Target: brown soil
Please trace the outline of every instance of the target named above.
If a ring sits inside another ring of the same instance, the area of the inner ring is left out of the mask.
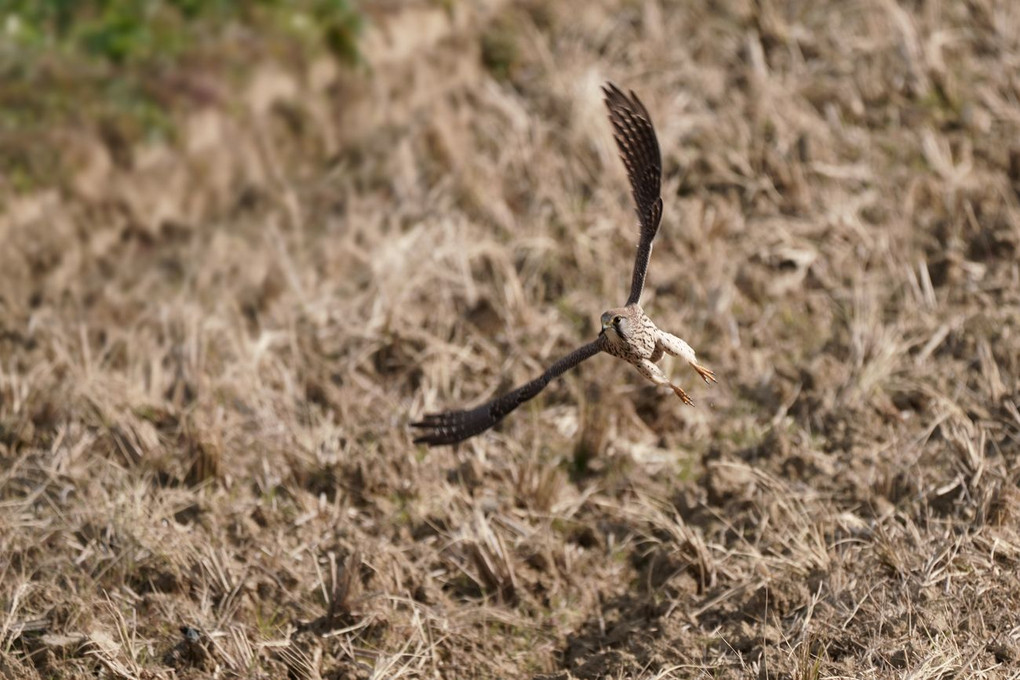
[[[1020,656],[1020,12],[1012,0],[669,3],[491,3],[472,13],[455,3],[394,5],[392,24],[377,18],[376,67],[363,72],[263,70],[238,107],[195,111],[180,149],[139,149],[130,163],[109,163],[100,144],[78,139],[83,172],[64,190],[9,201],[0,225],[0,669],[3,677],[286,678],[1018,677]],[[594,357],[492,431],[457,448],[415,448],[407,424],[428,411],[472,405],[531,377],[594,334],[600,313],[625,299],[636,232],[626,181],[604,115],[598,87],[607,78],[638,92],[654,117],[663,151],[665,217],[652,259],[644,308],[660,326],[688,340],[720,380],[708,388],[677,362],[664,364],[699,403],[693,410],[609,356]]]

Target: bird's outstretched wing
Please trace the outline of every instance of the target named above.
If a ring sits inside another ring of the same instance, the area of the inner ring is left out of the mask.
[[[520,405],[536,396],[555,378],[601,351],[605,339],[600,335],[598,339],[575,350],[557,361],[539,377],[510,392],[474,409],[427,415],[420,421],[410,425],[424,431],[413,441],[431,446],[454,444],[481,433],[492,427]]]
[[[651,119],[646,109],[633,91],[627,96],[613,84],[607,82],[603,88],[604,96],[616,142],[630,181],[641,230],[628,305],[639,302],[649,261],[653,240],[657,232],[662,215],[661,184],[662,167],[660,150]]]

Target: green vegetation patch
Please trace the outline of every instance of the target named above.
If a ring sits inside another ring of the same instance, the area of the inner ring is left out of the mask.
[[[215,96],[214,82],[245,76],[248,66],[267,54],[291,63],[325,51],[350,64],[358,60],[357,40],[363,17],[350,0],[0,0],[0,174],[4,188],[18,190],[59,183],[67,169],[59,156],[61,130],[96,130],[118,156],[116,148],[147,139],[173,136],[171,112],[177,107],[204,102]]]

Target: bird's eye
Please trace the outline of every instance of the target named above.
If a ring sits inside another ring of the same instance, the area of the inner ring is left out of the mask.
[[[622,317],[618,315],[614,317],[612,321],[613,324],[618,326],[622,318]]]

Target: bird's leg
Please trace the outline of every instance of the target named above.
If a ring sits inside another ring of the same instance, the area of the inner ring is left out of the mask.
[[[634,363],[636,367],[643,376],[657,385],[669,385],[676,395],[687,405],[694,406],[694,402],[682,388],[672,383],[665,375],[658,366],[647,359],[641,359]]]
[[[677,356],[688,362],[691,366],[707,384],[713,382],[717,382],[713,371],[698,363],[694,350],[683,340],[669,333],[663,331],[659,328],[659,335],[657,339],[657,347],[660,347],[673,356]]]

